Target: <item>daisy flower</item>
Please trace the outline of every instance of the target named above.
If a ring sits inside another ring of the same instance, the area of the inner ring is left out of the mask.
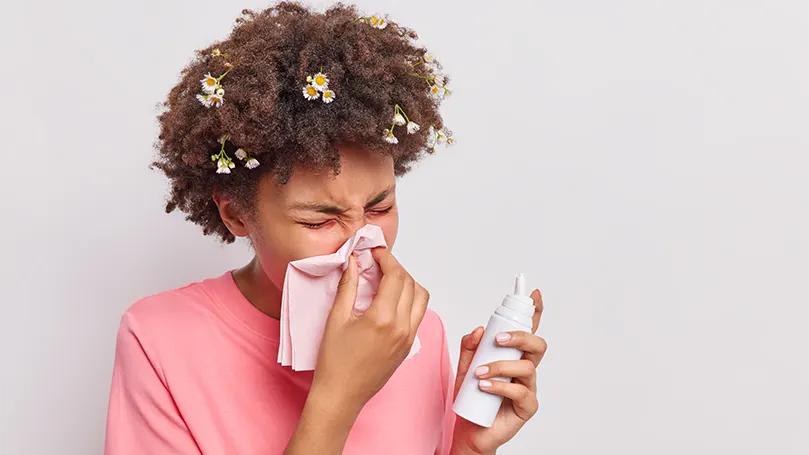
[[[328,79],[324,73],[319,72],[314,75],[312,82],[311,80],[311,85],[317,90],[321,92],[326,91],[328,84]]]
[[[247,156],[247,153],[241,148],[240,148],[236,150],[235,155],[239,160],[245,160]]]
[[[216,90],[216,94],[220,96],[220,97],[224,96],[224,89],[220,87]]]
[[[393,118],[393,122],[397,125],[404,125],[407,123],[405,119],[400,113],[396,113]]]
[[[249,169],[253,169],[259,166],[259,164],[260,164],[258,160],[254,158],[251,158],[246,162],[245,167],[247,167]]]
[[[210,100],[208,95],[197,94],[196,97],[201,104],[202,104],[206,107],[212,107],[212,103]]]
[[[220,94],[216,93],[207,96],[208,101],[211,105],[207,107],[217,107],[221,106],[224,100],[223,101],[223,96]]]
[[[393,144],[398,144],[398,140],[391,129],[387,129],[383,130],[385,134],[382,138],[387,142]]]
[[[414,122],[410,121],[408,122],[407,123],[407,130],[408,134],[412,134],[420,130],[420,126]]]
[[[374,27],[378,29],[384,29],[387,25],[387,21],[385,18],[381,17],[377,18],[377,23]]]
[[[311,75],[308,75],[306,79],[307,84],[308,83],[311,83],[313,79]]]
[[[323,93],[323,102],[328,104],[329,103],[333,102],[335,97],[335,93],[331,90],[325,90]]]
[[[217,57],[222,55],[222,54],[219,48],[214,48],[212,52],[212,56]]]
[[[207,73],[201,81],[202,91],[208,94],[211,94],[215,92],[219,84],[217,79],[213,77],[210,73]]]
[[[312,84],[303,87],[303,95],[306,99],[310,100],[314,100],[319,98],[320,95],[318,91]]]
[[[443,89],[437,85],[431,85],[429,89],[429,93],[433,98],[438,100],[442,99],[445,92],[445,89]]]
[[[438,75],[433,78],[433,82],[440,87],[444,87],[445,83],[445,76],[441,75]]]

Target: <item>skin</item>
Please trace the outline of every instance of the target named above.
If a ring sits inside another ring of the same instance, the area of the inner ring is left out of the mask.
[[[307,257],[333,253],[364,224],[374,224],[382,229],[387,244],[392,248],[397,237],[399,214],[396,199],[393,159],[346,144],[337,148],[341,153],[341,172],[337,174],[297,167],[286,185],[277,185],[269,175],[260,182],[255,211],[246,214],[224,193],[213,194],[223,221],[235,236],[250,238],[256,255],[251,262],[234,273],[237,285],[250,302],[269,316],[279,319],[284,275],[288,262]],[[341,454],[350,430],[363,406],[382,388],[408,353],[429,301],[429,294],[401,265],[386,248],[377,248],[372,252],[382,271],[380,287],[371,307],[363,314],[354,314],[358,276],[355,259],[351,258],[340,284],[325,330],[312,385],[297,428],[285,451],[287,455],[316,453]],[[536,369],[546,349],[545,341],[532,333],[516,332],[503,345],[519,347],[526,353],[520,361],[491,363],[487,373],[478,376],[483,379],[499,376],[514,377],[512,383],[494,382],[485,390],[506,397],[493,426],[485,429],[458,417],[452,447],[452,454],[490,454],[516,434],[538,409],[536,394]],[[456,395],[484,331],[480,327],[463,337],[455,390]],[[535,302],[534,333],[538,326],[542,310],[541,294],[536,289],[532,295]],[[361,369],[364,375],[352,374]]]

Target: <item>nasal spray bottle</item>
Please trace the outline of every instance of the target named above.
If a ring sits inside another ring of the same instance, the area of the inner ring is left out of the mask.
[[[506,295],[502,303],[495,311],[488,323],[476,352],[454,403],[453,409],[456,414],[463,418],[480,426],[491,427],[502,403],[504,397],[483,391],[479,387],[479,380],[475,374],[475,369],[479,366],[502,360],[518,360],[522,358],[523,352],[517,348],[500,346],[495,339],[496,335],[503,332],[516,331],[532,332],[532,319],[535,309],[533,301],[526,293],[524,274],[519,274],[516,279],[514,293]],[[498,380],[510,382],[511,378],[495,377],[492,381]]]

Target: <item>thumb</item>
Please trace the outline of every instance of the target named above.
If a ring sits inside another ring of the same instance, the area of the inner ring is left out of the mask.
[[[348,319],[350,316],[357,299],[357,292],[359,280],[359,272],[355,256],[352,253],[349,257],[346,269],[343,273],[338,285],[332,310],[332,314],[339,314],[341,319]]]
[[[461,341],[458,367],[455,384],[454,394],[456,397],[473,359],[475,353],[484,333],[484,328],[480,325],[470,333],[464,336]]]

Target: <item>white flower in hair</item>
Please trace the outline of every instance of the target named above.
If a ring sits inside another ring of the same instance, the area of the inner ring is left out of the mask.
[[[327,90],[323,92],[323,102],[328,104],[329,103],[333,102],[335,97],[335,93],[331,90]]]
[[[245,167],[247,167],[249,169],[253,169],[259,166],[259,164],[260,164],[258,160],[254,158],[251,158],[246,162]]]
[[[383,137],[386,142],[393,144],[398,144],[398,140],[391,129],[386,129],[384,130],[385,134]]]
[[[207,96],[208,102],[211,104],[207,107],[217,107],[221,106],[224,100],[223,98],[223,94],[215,93],[216,94],[211,94]]]
[[[235,155],[239,160],[245,160],[246,156],[247,158],[247,153],[241,148],[240,148],[236,150]]]
[[[219,144],[223,144],[229,140],[231,136],[230,135],[229,133],[224,133],[218,140]]]
[[[434,56],[426,52],[425,51],[423,58],[425,62],[429,63],[433,63],[434,61]]]
[[[311,84],[304,87],[303,88],[303,94],[306,99],[311,100],[315,100],[319,98],[320,94],[316,88],[312,85]]]
[[[317,90],[323,92],[328,88],[328,79],[325,73],[319,72],[313,76],[313,80],[311,81],[311,85]]]
[[[396,113],[393,118],[393,122],[397,125],[404,125],[407,123],[405,119],[400,113]]]
[[[307,84],[308,83],[311,83],[313,79],[311,75],[308,75],[306,79]]]
[[[378,29],[384,29],[387,25],[387,21],[384,17],[380,17],[379,16],[377,25],[375,27]]]
[[[212,107],[212,103],[210,100],[208,95],[197,94],[196,97],[201,104],[202,104],[206,107]]]
[[[420,130],[420,126],[414,122],[410,121],[407,124],[407,130],[408,134],[412,134]]]
[[[442,99],[445,93],[445,89],[442,88],[437,85],[431,85],[429,89],[429,93],[433,98],[438,100]]]
[[[225,91],[224,90],[224,89],[220,87],[220,88],[216,90],[216,94],[220,96],[224,96]]]
[[[217,173],[220,174],[224,173],[225,174],[230,174],[230,169],[234,168],[235,164],[229,159],[224,157],[220,157],[218,161],[217,166]]]
[[[437,85],[440,87],[444,87],[445,83],[445,76],[441,75],[436,75],[433,80],[436,86]]]
[[[442,144],[446,141],[447,137],[443,130],[436,130],[436,138],[435,142],[438,144]]]
[[[214,93],[219,83],[218,83],[217,79],[213,77],[210,73],[207,73],[201,81],[202,89],[204,93],[210,94]]]

